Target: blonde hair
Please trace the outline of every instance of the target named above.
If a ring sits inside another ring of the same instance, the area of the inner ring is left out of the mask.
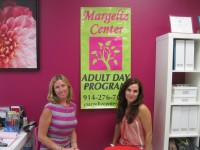
[[[60,74],[56,75],[52,78],[50,82],[49,87],[47,98],[49,102],[56,104],[58,103],[58,98],[54,90],[54,85],[56,81],[61,80],[67,85],[68,89],[68,93],[66,98],[66,102],[70,102],[73,97],[73,90],[71,85],[69,81],[64,75]]]

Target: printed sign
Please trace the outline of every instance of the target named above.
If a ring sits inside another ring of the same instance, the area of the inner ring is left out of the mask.
[[[190,17],[184,17],[174,16],[170,16],[171,32],[184,33],[193,33],[192,20],[192,18]]]
[[[81,10],[81,75],[81,109],[93,109],[112,108],[116,108],[117,102],[117,96],[119,89],[126,79],[130,78],[131,66],[131,8],[105,7],[82,7]]]

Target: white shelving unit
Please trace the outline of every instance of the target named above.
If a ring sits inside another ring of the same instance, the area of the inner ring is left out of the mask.
[[[199,147],[199,139],[200,133],[199,129],[200,123],[199,124],[200,116],[199,110],[200,104],[200,34],[194,34],[172,33],[168,33],[163,35],[156,38],[156,61],[155,84],[155,95],[154,106],[153,139],[153,150],[168,150],[169,139],[177,137],[190,137],[194,138],[195,144]],[[171,120],[171,112],[173,106],[198,106],[198,133],[194,134],[171,134],[170,130]],[[195,53],[194,62],[194,71],[177,71],[173,70],[173,50],[174,40],[178,39],[189,40],[194,40],[195,44],[194,55]],[[193,86],[198,87],[197,96],[197,102],[182,104],[184,103],[172,103],[172,84],[189,84]]]

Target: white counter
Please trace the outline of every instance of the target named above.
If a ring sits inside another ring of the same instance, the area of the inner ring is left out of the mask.
[[[33,132],[34,134],[33,130],[34,132],[34,128],[33,126],[31,130],[32,132],[31,133],[27,133],[25,132],[21,129],[20,133],[17,135],[17,138],[10,146],[6,147],[0,147],[0,150],[21,150],[26,142],[27,142],[28,138],[30,138],[30,139],[33,143],[33,138],[34,136]],[[34,142],[33,144],[33,148],[34,146]]]

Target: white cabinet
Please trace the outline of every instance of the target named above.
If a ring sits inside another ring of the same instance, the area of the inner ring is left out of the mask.
[[[168,33],[163,35],[156,38],[156,61],[155,84],[155,93],[154,106],[153,129],[153,150],[168,150],[169,139],[179,137],[190,137],[194,139],[195,143],[198,147],[199,141],[200,132],[199,128],[200,124],[199,122],[200,118],[200,110],[199,112],[200,104],[200,34],[194,34],[172,33]],[[194,69],[188,70],[189,69],[177,70],[173,70],[174,56],[174,45],[176,40],[194,40]],[[188,84],[194,87],[197,87],[197,94],[195,102],[192,100],[187,102],[183,102],[173,101],[173,96],[172,92],[174,84]],[[181,120],[181,117],[176,120],[176,118],[180,115],[188,117],[188,123],[187,125],[184,124],[187,120]],[[179,132],[179,129],[176,130],[178,124],[171,124],[174,123],[179,123],[181,127],[184,132]],[[194,127],[194,123],[196,124]]]

